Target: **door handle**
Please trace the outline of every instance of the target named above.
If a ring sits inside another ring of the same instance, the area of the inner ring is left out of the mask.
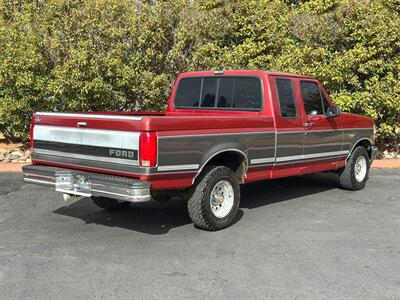
[[[312,127],[314,123],[310,121],[307,121],[303,123],[303,126],[306,128],[311,128]]]
[[[321,117],[317,116],[313,116],[315,117],[310,117],[308,120],[312,122],[319,121],[321,120]]]

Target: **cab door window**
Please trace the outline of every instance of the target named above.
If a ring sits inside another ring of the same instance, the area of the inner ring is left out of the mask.
[[[325,115],[327,111],[330,106],[331,106],[327,99],[322,91],[321,92],[322,100],[324,112]]]
[[[277,78],[275,79],[278,95],[278,96],[280,112],[281,117],[286,118],[295,118],[297,117],[297,113],[295,97],[291,79],[283,78]]]
[[[310,81],[301,81],[300,84],[301,91],[306,115],[323,115],[324,113],[324,109],[320,90],[318,84],[314,82]]]

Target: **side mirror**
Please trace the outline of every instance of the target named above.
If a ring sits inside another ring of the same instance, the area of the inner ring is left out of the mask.
[[[341,110],[339,106],[335,106],[334,104],[334,106],[330,106],[327,110],[326,114],[326,118],[331,118],[335,117],[340,116],[341,112]]]
[[[318,114],[318,111],[316,110],[311,110],[308,114],[308,115],[312,115],[313,116]]]

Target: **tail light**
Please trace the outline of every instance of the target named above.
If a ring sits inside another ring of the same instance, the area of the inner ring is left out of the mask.
[[[140,166],[145,167],[155,167],[157,164],[157,134],[154,132],[142,132],[140,135],[139,154]]]
[[[376,125],[374,122],[373,129],[373,141],[377,140],[376,139],[376,135],[377,131]]]
[[[29,146],[31,150],[33,149],[34,145],[33,133],[34,129],[34,118],[33,116],[32,121],[30,127],[30,137]]]

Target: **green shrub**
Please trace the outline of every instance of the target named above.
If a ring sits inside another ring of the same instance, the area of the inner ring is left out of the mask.
[[[273,0],[226,1],[220,0],[135,1],[127,0],[66,0],[10,1],[3,0],[0,4],[0,130],[9,140],[27,140],[30,117],[34,111],[161,110],[165,107],[170,89],[177,74],[183,71],[205,69],[256,69],[284,71],[313,75],[321,80],[335,101],[345,110],[373,117],[378,125],[378,138],[380,143],[398,143],[400,134],[400,4],[398,0],[311,0],[307,1]]]
[[[167,57],[173,43],[178,14],[175,9],[163,2],[155,7],[148,5],[133,5],[131,0],[90,0],[86,1],[66,0],[52,0],[40,2],[5,2],[0,7],[1,15],[0,58],[0,131],[9,139],[26,141],[28,137],[29,119],[34,111],[90,111],[113,110],[160,110],[164,108],[170,87],[177,73],[173,61]]]

